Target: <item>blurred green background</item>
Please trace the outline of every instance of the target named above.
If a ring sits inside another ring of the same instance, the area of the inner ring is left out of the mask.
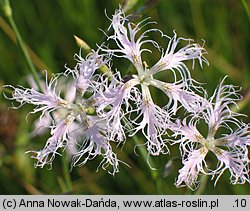
[[[239,104],[241,112],[250,116],[249,98],[250,94],[250,0],[244,0],[144,0],[53,0],[12,0],[11,4],[15,22],[29,50],[32,60],[35,64],[38,71],[46,69],[51,73],[63,72],[65,63],[70,67],[74,67],[75,63],[73,58],[74,54],[80,52],[73,35],[80,37],[92,47],[96,49],[96,43],[103,43],[104,35],[98,28],[106,30],[110,23],[106,17],[104,11],[110,16],[121,5],[126,5],[129,13],[136,14],[135,22],[147,17],[158,23],[156,27],[160,29],[166,34],[172,36],[175,29],[179,36],[193,39],[199,43],[206,41],[204,46],[208,53],[206,57],[210,64],[202,69],[196,64],[195,68],[192,72],[193,78],[200,82],[205,83],[210,94],[225,75],[229,76],[226,82],[242,87],[241,93],[244,97]],[[73,190],[68,190],[62,165],[63,159],[58,156],[54,161],[52,169],[44,168],[34,168],[34,160],[25,152],[31,149],[39,149],[45,142],[47,136],[37,137],[32,137],[29,132],[33,130],[32,123],[35,117],[29,116],[27,123],[26,116],[32,107],[25,106],[18,110],[7,109],[12,103],[4,98],[2,85],[9,84],[15,85],[19,84],[26,85],[26,77],[30,72],[20,49],[16,44],[15,35],[11,29],[8,21],[1,10],[0,23],[0,137],[0,194],[59,194],[63,193],[76,194],[197,194],[186,188],[176,188],[174,184],[181,164],[179,160],[175,160],[172,170],[167,177],[163,177],[164,167],[171,157],[178,155],[178,147],[171,147],[171,154],[152,158],[157,171],[150,170],[141,155],[134,155],[134,140],[128,140],[122,150],[119,148],[115,149],[119,158],[129,164],[131,168],[121,164],[119,173],[113,176],[102,170],[96,172],[96,168],[100,160],[96,159],[87,163],[85,166],[72,169],[71,176]],[[204,185],[198,190],[198,194],[250,194],[250,184],[231,185],[229,181],[230,176],[227,171],[221,178],[215,187],[209,177],[201,177]],[[157,61],[158,55],[147,56],[147,63],[152,64]],[[127,62],[119,64],[119,68],[126,69]],[[158,35],[154,39],[166,46]],[[244,121],[249,123],[250,117],[245,117]],[[157,93],[155,97],[161,99]]]

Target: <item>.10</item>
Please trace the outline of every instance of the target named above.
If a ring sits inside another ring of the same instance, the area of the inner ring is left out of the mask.
[[[237,199],[235,200],[236,206],[237,207],[246,207],[247,204],[246,199]]]

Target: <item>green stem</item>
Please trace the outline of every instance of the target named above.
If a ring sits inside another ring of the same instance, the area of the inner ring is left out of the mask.
[[[18,43],[26,61],[32,74],[37,85],[40,90],[42,90],[41,87],[39,79],[39,77],[36,70],[34,65],[28,53],[22,38],[16,25],[12,15],[12,11],[9,0],[4,0],[4,2],[5,14],[8,19],[9,22],[16,36],[17,40]]]
[[[247,0],[241,0],[241,1],[246,12],[249,19],[250,22],[250,13],[248,5],[246,1]]]
[[[195,195],[202,195],[205,191],[207,186],[208,176],[203,174],[201,177],[200,186],[199,187],[194,194]]]
[[[71,178],[69,169],[67,159],[66,153],[65,150],[62,154],[63,171],[64,176],[65,184],[67,188],[67,191],[65,192],[72,192],[73,188]]]
[[[243,96],[243,100],[242,98],[241,100],[237,102],[237,105],[233,105],[231,106],[231,110],[235,112],[240,112],[242,110],[249,104],[250,100],[250,87],[248,87],[248,89]]]
[[[150,166],[152,165],[153,167],[156,166],[155,164],[149,155],[145,147],[138,147],[139,150],[145,162],[149,168],[152,180],[155,182],[157,192],[159,193],[157,194],[161,194],[163,193],[162,188],[161,179],[159,178],[159,174],[157,170],[152,170],[152,168]],[[140,141],[137,135],[133,135],[132,138],[136,145],[141,145]]]

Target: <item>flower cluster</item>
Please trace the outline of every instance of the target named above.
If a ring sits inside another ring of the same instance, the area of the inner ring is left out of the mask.
[[[204,88],[192,79],[191,74],[185,62],[190,59],[193,63],[197,60],[201,67],[203,63],[208,63],[204,56],[206,52],[204,48],[190,39],[178,38],[175,32],[171,38],[156,29],[149,29],[142,32],[143,28],[150,23],[145,20],[136,24],[130,23],[129,16],[125,15],[122,9],[118,9],[110,19],[111,23],[109,29],[111,35],[106,34],[108,43],[115,48],[110,48],[104,43],[95,50],[88,54],[86,58],[82,58],[81,54],[76,56],[77,64],[73,69],[67,68],[64,73],[56,75],[49,80],[41,83],[42,91],[35,88],[13,87],[13,93],[11,98],[23,104],[28,103],[36,106],[31,113],[41,112],[40,120],[36,122],[36,128],[45,127],[50,129],[51,136],[47,141],[44,148],[38,151],[32,151],[37,162],[36,166],[43,167],[46,163],[51,165],[55,156],[66,148],[72,155],[72,166],[83,165],[89,160],[101,155],[103,159],[99,166],[105,169],[111,165],[113,174],[119,171],[119,165],[120,161],[112,150],[112,145],[124,144],[127,138],[141,132],[145,138],[145,145],[149,155],[157,156],[161,154],[170,153],[169,145],[179,144],[183,167],[179,171],[179,175],[176,182],[177,186],[187,185],[191,188],[197,187],[199,174],[201,173],[210,175],[217,180],[227,168],[231,174],[231,180],[234,184],[239,183],[249,182],[249,170],[248,147],[250,143],[249,124],[242,123],[239,119],[241,115],[234,112],[230,109],[240,97],[239,93],[234,86],[220,84],[212,96],[208,98]],[[114,71],[111,63],[115,58],[128,60],[134,67],[135,73],[125,77],[118,69]],[[145,51],[151,53],[149,45],[161,54],[159,60],[150,68],[143,59],[142,55]],[[165,106],[160,106],[154,101],[149,87],[154,87],[166,95]],[[163,37],[169,40],[166,48],[161,47],[157,42],[148,37],[151,32],[160,32]],[[164,71],[173,76],[173,81],[158,80],[156,75]],[[198,124],[207,124],[208,131],[206,137],[199,131]],[[212,152],[218,160],[217,166],[210,163],[206,159]],[[178,115],[180,109],[184,111],[185,116]],[[180,42],[187,43],[184,47],[178,46]],[[66,88],[65,81],[70,81]],[[101,69],[106,69],[105,73]]]

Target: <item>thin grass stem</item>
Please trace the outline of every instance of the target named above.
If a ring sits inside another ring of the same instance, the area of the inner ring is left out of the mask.
[[[39,89],[42,90],[41,87],[39,77],[37,73],[36,69],[31,59],[29,54],[28,53],[23,40],[19,31],[17,27],[12,14],[12,9],[9,0],[4,0],[4,2],[5,14],[16,36],[18,44],[22,52],[30,70]]]

